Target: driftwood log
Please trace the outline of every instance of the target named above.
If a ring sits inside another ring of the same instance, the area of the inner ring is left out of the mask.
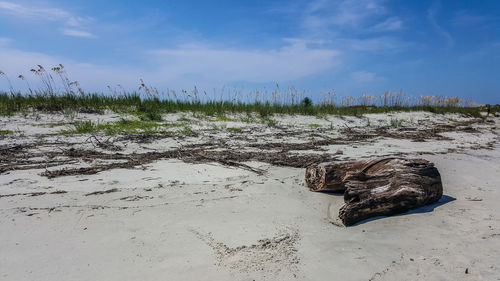
[[[429,204],[435,203],[441,198],[443,190],[440,175],[437,169],[433,164],[423,159],[381,158],[372,160],[340,163],[326,163],[307,166],[305,179],[307,187],[313,191],[344,192],[344,204],[339,211],[339,217],[342,221],[347,226],[371,217],[383,215],[391,215],[405,212]]]

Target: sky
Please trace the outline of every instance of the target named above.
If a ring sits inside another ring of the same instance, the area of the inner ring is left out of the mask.
[[[16,78],[21,74],[35,80],[29,70],[39,64],[48,69],[60,63],[64,65],[70,78],[78,81],[84,90],[104,92],[108,86],[117,88],[117,84],[130,91],[137,90],[141,78],[146,84],[162,89],[219,89],[223,87],[247,90],[295,87],[300,90],[306,90],[314,97],[324,91],[336,91],[338,95],[360,95],[364,93],[379,95],[386,91],[402,91],[412,96],[430,95],[450,97],[472,98],[479,103],[500,103],[500,0],[471,1],[465,0],[438,1],[368,0],[213,1],[183,1],[71,0],[0,0],[0,70],[7,75],[16,89],[23,89],[26,82]],[[8,82],[0,76],[0,89],[8,90]]]

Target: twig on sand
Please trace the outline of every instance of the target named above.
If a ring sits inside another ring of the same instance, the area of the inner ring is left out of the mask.
[[[100,195],[108,193],[111,193],[119,191],[117,188],[112,188],[114,189],[110,189],[102,191],[98,191],[92,192],[85,194],[85,196],[96,195]]]

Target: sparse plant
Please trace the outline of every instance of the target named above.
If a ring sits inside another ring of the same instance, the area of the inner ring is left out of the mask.
[[[51,70],[57,74],[60,79],[62,84],[64,88],[64,93],[67,94],[75,94],[74,90],[73,92],[73,87],[77,87],[79,93],[83,92],[80,90],[78,81],[75,81],[71,82],[68,77],[64,67],[61,63],[57,66],[52,68]]]
[[[7,82],[9,86],[10,94],[13,95],[14,93],[14,89],[10,80],[6,74],[2,71],[0,69],[0,77],[3,77]]]
[[[402,119],[392,118],[390,120],[390,126],[393,127],[398,128],[396,127],[401,127],[402,125],[406,120]]]
[[[141,121],[162,121],[162,115],[158,112],[154,111],[150,111],[143,114],[140,114],[139,117]]]
[[[44,88],[38,91],[40,93],[44,93],[48,95],[53,95],[57,92],[56,91],[54,80],[51,74],[45,70],[45,68],[41,65],[37,65],[39,69],[34,69],[34,68],[30,70],[33,74],[39,78]]]
[[[180,131],[181,134],[191,136],[198,136],[198,133],[194,131],[191,127],[187,126],[186,125],[182,131]]]
[[[235,133],[241,133],[243,132],[242,128],[238,128],[230,127],[226,129],[229,131]]]
[[[308,127],[313,128],[319,128],[322,126],[319,124],[311,123],[313,124],[307,124]]]
[[[220,121],[225,122],[233,121],[232,119],[224,115],[220,114],[221,115],[216,116],[216,121]]]
[[[14,131],[8,130],[0,130],[0,135],[9,135],[14,133]]]
[[[265,124],[269,127],[273,127],[277,126],[278,122],[275,120],[271,119],[268,117],[262,117],[261,120],[261,122]]]
[[[67,117],[72,120],[77,116],[77,111],[73,108],[63,108],[61,111],[64,116]]]
[[[191,119],[187,118],[184,116],[181,117],[176,120],[179,122],[191,122]]]
[[[19,76],[18,74],[18,78],[25,82],[27,86],[27,90],[29,91],[30,95],[33,95],[33,91],[27,79],[25,79],[24,75],[20,74]]]
[[[93,122],[89,120],[87,121],[76,122],[73,124],[75,128],[75,133],[80,134],[93,133],[97,131],[98,129],[98,124],[93,123]]]

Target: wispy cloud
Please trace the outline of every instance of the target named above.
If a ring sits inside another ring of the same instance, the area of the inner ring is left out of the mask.
[[[387,51],[391,51],[391,52],[404,50],[406,48],[412,46],[412,42],[402,42],[394,38],[382,36],[382,37],[371,38],[365,39],[339,39],[338,41],[344,46],[348,49],[352,51],[376,52]]]
[[[493,20],[493,18],[489,16],[483,15],[471,14],[470,12],[463,10],[462,10],[455,12],[455,13],[451,21],[451,24],[458,27],[471,27],[479,25],[485,24]]]
[[[448,47],[453,47],[455,43],[455,41],[449,32],[444,29],[438,22],[437,19],[437,15],[441,7],[440,2],[436,2],[428,9],[427,13],[427,17],[431,25],[435,30],[445,41]]]
[[[356,83],[367,83],[375,81],[376,77],[376,74],[371,72],[363,71],[358,71],[356,72],[352,72],[350,75],[352,81]]]
[[[68,26],[79,26],[83,20],[82,18],[76,17],[70,13],[64,10],[56,8],[42,8],[22,6],[22,5],[10,2],[0,1],[0,9],[4,11],[13,15],[27,17],[35,17],[53,21],[61,21],[65,22]]]
[[[10,78],[16,89],[21,89],[26,85],[16,78],[19,74],[23,74],[27,78],[32,80],[32,85],[36,87],[36,83],[39,77],[32,76],[29,70],[39,64],[45,66],[46,69],[56,66],[60,63],[64,65],[70,79],[79,81],[83,88],[90,91],[104,91],[107,85],[112,85],[121,84],[128,89],[137,89],[139,78],[144,77],[148,77],[149,72],[143,71],[135,68],[124,66],[99,65],[83,62],[76,61],[66,57],[50,55],[40,52],[34,52],[21,50],[10,47],[4,47],[0,46],[0,69]],[[0,89],[6,86],[1,83],[5,82],[0,80]]]
[[[336,1],[320,0],[312,0],[303,10],[302,22],[301,27],[306,31],[304,36],[309,38],[326,39],[345,52],[368,51],[372,51],[377,52],[391,50],[398,50],[409,46],[410,44],[406,42],[402,42],[397,38],[386,33],[397,31],[402,29],[404,25],[403,20],[398,16],[392,15],[390,10],[386,7],[384,0],[340,0]]]
[[[63,29],[62,32],[64,35],[76,37],[87,38],[95,38],[95,36],[91,33],[85,31],[73,29]]]
[[[0,47],[9,45],[13,40],[9,38],[4,37],[0,37]]]
[[[359,27],[365,24],[369,20],[374,18],[372,17],[383,15],[387,13],[387,9],[378,0],[359,0],[355,1],[349,0],[336,1],[320,0],[315,0],[310,2],[304,11],[303,22],[303,27],[312,30],[322,30],[327,29],[333,26],[355,27]]]
[[[390,17],[384,21],[374,25],[371,29],[372,31],[379,32],[393,31],[400,30],[403,26],[403,21],[397,17]]]
[[[334,68],[337,64],[338,50],[312,48],[302,41],[298,40],[281,48],[273,50],[249,50],[216,48],[198,44],[186,45],[169,49],[151,50],[144,53],[149,59],[144,59],[147,65],[130,67],[121,65],[105,66],[76,61],[63,57],[56,57],[41,53],[24,51],[8,47],[0,47],[0,69],[15,78],[20,74],[26,74],[28,70],[38,64],[45,65],[47,69],[60,63],[66,66],[71,78],[80,81],[82,86],[88,90],[103,91],[107,85],[121,84],[128,89],[135,89],[140,78],[145,78],[151,84],[159,87],[186,88],[196,85],[203,87],[217,87],[235,82],[265,83],[280,82],[285,82],[315,74],[328,69]]]
[[[88,31],[84,31],[85,27],[84,25],[91,19],[89,18],[75,15],[65,10],[57,8],[37,7],[27,6],[12,2],[0,1],[0,11],[11,16],[27,18],[34,18],[49,21],[61,22],[65,27],[71,28],[72,32],[62,32],[63,34],[71,36],[77,36],[79,35],[73,35],[79,33],[80,35],[84,34],[91,35],[93,36],[79,36],[80,37],[85,37],[90,38],[94,36]]]
[[[188,77],[195,77],[201,81],[215,81],[219,82],[240,81],[255,82],[259,83],[277,81],[288,81],[314,74],[333,67],[336,63],[336,58],[339,52],[331,49],[311,48],[303,41],[297,40],[279,49],[271,50],[249,50],[235,49],[213,48],[202,45],[187,45],[172,49],[155,50],[150,52],[154,57],[155,61],[159,62],[159,67],[166,76],[176,79],[182,79]]]
[[[492,63],[497,60],[500,60],[500,42],[493,42],[486,44],[478,44],[475,49],[468,52],[464,53],[457,57],[459,61],[468,63],[480,61],[485,60]]]

